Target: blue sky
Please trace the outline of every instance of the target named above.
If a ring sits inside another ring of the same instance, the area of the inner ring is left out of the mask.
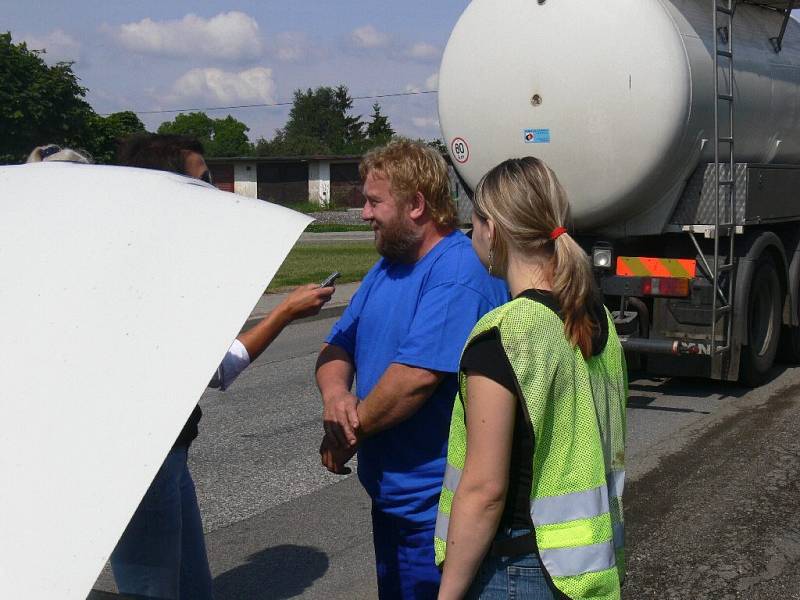
[[[272,0],[230,2],[169,0],[105,1],[0,0],[1,30],[10,30],[15,41],[25,40],[32,48],[47,48],[46,61],[75,60],[74,70],[89,91],[87,99],[99,114],[124,110],[142,111],[290,101],[294,89],[346,83],[354,96],[436,89],[439,62],[450,31],[470,0],[407,0],[399,1],[299,0],[292,2]],[[385,112],[398,132],[415,137],[434,138],[439,136],[435,94],[381,100]],[[233,115],[250,126],[250,138],[268,137],[287,120],[288,108],[252,108],[208,113],[214,116]],[[150,130],[175,115],[140,115]],[[353,111],[368,116],[373,101],[359,101]]]

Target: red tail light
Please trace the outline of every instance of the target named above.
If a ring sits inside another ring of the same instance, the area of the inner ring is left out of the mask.
[[[653,277],[655,278],[643,278],[642,283],[642,291],[643,295],[680,297],[687,297],[689,294],[689,279],[680,278]]]

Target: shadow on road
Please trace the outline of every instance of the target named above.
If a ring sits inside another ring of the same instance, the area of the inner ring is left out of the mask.
[[[628,387],[631,391],[650,392],[656,392],[663,395],[680,396],[690,398],[706,398],[713,395],[717,395],[723,398],[739,398],[750,392],[749,388],[730,382],[717,381],[708,379],[684,377],[666,378],[655,377],[638,379],[633,373]]]
[[[711,412],[687,408],[683,408],[663,406],[650,406],[658,398],[645,396],[630,395],[628,398],[627,407],[636,409],[651,410],[666,412],[693,413],[704,414],[711,414]]]
[[[249,556],[246,563],[218,576],[214,580],[214,594],[216,600],[277,600],[291,598],[299,595],[325,574],[329,566],[329,559],[325,553],[314,547],[291,545],[278,545]]]

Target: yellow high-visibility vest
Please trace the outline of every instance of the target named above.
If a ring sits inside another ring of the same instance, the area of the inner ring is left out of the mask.
[[[516,378],[518,396],[531,425],[534,445],[530,514],[538,550],[543,566],[558,589],[572,599],[619,600],[620,583],[624,576],[624,527],[622,501],[626,420],[627,376],[624,355],[610,315],[605,310],[608,332],[605,348],[588,360],[565,338],[563,322],[552,309],[529,297],[520,297],[485,315],[476,325],[465,346],[491,331],[496,331]],[[436,527],[435,547],[437,565],[445,561],[447,533],[452,501],[464,466],[468,441],[465,422],[466,374],[459,373],[459,387],[451,422],[446,470]]]

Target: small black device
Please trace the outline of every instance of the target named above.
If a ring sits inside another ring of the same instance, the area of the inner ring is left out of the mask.
[[[335,285],[335,280],[342,275],[340,272],[333,272],[320,284],[319,288],[329,287]]]

